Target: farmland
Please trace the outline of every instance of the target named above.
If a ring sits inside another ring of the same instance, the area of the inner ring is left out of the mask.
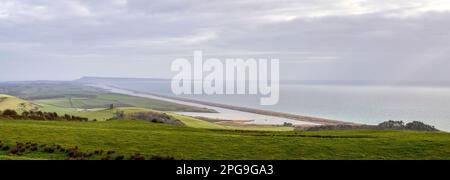
[[[76,147],[78,151],[91,155],[81,158],[94,160],[101,159],[112,159],[120,157],[133,158],[138,154],[144,158],[166,157],[178,159],[248,160],[255,159],[261,160],[282,159],[290,160],[307,159],[450,159],[450,133],[440,132],[386,131],[376,130],[309,131],[293,131],[294,127],[272,126],[231,126],[176,114],[172,110],[187,110],[213,112],[211,110],[181,105],[155,100],[110,93],[88,87],[70,84],[63,87],[59,85],[40,85],[36,86],[22,85],[6,88],[2,85],[2,93],[9,93],[0,95],[0,110],[13,109],[19,112],[37,110],[47,112],[55,112],[60,115],[67,114],[88,118],[89,122],[67,121],[41,121],[22,119],[0,118],[0,159],[69,159],[67,149]],[[148,112],[170,116],[182,122],[182,126],[165,124],[142,120],[124,119],[117,119],[118,112],[126,114]],[[26,142],[36,145],[33,150],[23,148],[17,150],[18,145]],[[115,152],[111,154],[91,154],[100,150]],[[66,149],[66,151],[54,151],[52,147]]]

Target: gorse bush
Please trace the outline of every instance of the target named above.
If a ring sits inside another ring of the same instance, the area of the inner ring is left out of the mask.
[[[135,113],[125,114],[120,112],[118,116],[117,113],[115,118],[120,119],[140,120],[149,121],[153,123],[158,123],[169,124],[173,125],[184,126],[184,124],[179,120],[173,117],[166,114],[167,113],[147,112],[139,112]]]
[[[334,130],[401,130],[420,131],[431,132],[440,131],[433,126],[418,121],[414,121],[406,124],[402,121],[396,121],[390,120],[381,123],[377,125],[333,125],[317,126],[305,128],[296,128],[296,131],[313,131]]]
[[[23,119],[36,120],[57,121],[88,121],[88,118],[81,117],[68,115],[66,114],[62,116],[59,116],[56,112],[52,112],[32,111],[23,111],[21,115],[20,115],[14,110],[12,110],[8,109],[0,113],[0,118],[11,119]]]
[[[6,151],[9,155],[18,156],[22,156],[28,153],[47,153],[51,154],[53,153],[58,154],[62,154],[66,156],[65,160],[86,160],[90,159],[109,160],[146,160],[146,157],[140,154],[141,153],[136,153],[132,155],[127,158],[123,155],[119,155],[113,156],[116,152],[112,150],[104,151],[106,150],[99,149],[90,152],[88,151],[82,151],[76,146],[70,148],[66,148],[62,146],[57,144],[49,145],[44,144],[40,145],[36,143],[30,142],[22,143],[24,142],[16,142],[14,146],[10,147],[6,145],[3,141],[0,141],[0,151]],[[174,160],[174,158],[169,156],[161,156],[150,156],[149,160]]]

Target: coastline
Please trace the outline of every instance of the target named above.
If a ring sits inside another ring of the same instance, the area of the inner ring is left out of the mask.
[[[125,94],[134,96],[138,96],[157,99],[166,101],[168,100],[177,103],[181,103],[194,106],[199,106],[212,109],[220,112],[220,110],[228,112],[237,112],[248,113],[261,116],[262,118],[266,118],[265,121],[267,121],[267,118],[278,119],[284,119],[289,122],[294,122],[294,126],[306,126],[329,125],[361,125],[361,124],[349,122],[328,119],[316,117],[298,115],[280,112],[250,108],[209,102],[202,101],[185,98],[176,97],[145,92],[142,92],[128,89],[111,85],[101,84],[90,84],[88,85],[112,92],[121,94]],[[175,112],[183,115],[194,116],[198,116],[208,118],[223,119],[221,118],[216,118],[210,113],[187,113]],[[258,124],[265,124],[266,122],[257,121],[255,118],[251,120]],[[234,120],[247,121],[252,119],[231,119]],[[231,120],[222,119],[225,121],[229,121]]]

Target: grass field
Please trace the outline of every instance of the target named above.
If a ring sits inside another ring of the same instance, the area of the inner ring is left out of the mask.
[[[112,93],[96,88],[77,83],[63,82],[43,82],[41,83],[4,83],[0,84],[0,89],[11,95],[41,106],[42,110],[49,112],[67,113],[75,111],[79,109],[86,109],[105,108],[113,104],[118,107],[133,107],[148,108],[163,111],[201,112],[215,112],[214,110],[185,105],[169,102],[153,99],[137,97]]]
[[[279,132],[212,130],[175,126],[138,121],[79,122],[55,122],[21,121],[4,120],[0,122],[0,139],[7,144],[12,144],[17,141],[22,142],[30,141],[42,144],[58,144],[69,147],[78,146],[83,150],[90,151],[100,148],[107,150],[115,150],[117,154],[130,155],[139,151],[144,156],[160,155],[171,156],[177,159],[258,159],[262,160],[271,159],[450,159],[450,134],[441,132],[431,133],[384,131],[334,131],[312,132]],[[27,153],[21,156],[12,156],[0,150],[0,159],[64,159],[64,154]]]
[[[36,105],[22,99],[12,96],[4,94],[0,94],[0,111],[2,111],[8,109],[12,109],[16,110],[20,112],[25,110],[29,111],[28,110],[36,109],[37,107]]]
[[[54,144],[61,145],[67,148],[78,146],[82,151],[89,152],[100,149],[105,150],[113,150],[119,155],[131,156],[136,153],[140,153],[146,157],[157,156],[168,156],[180,159],[247,160],[255,159],[259,160],[324,159],[445,159],[450,160],[450,134],[442,132],[382,131],[331,131],[309,132],[294,132],[292,127],[266,126],[228,126],[168,112],[163,112],[153,109],[188,108],[148,99],[102,92],[86,93],[92,89],[76,86],[69,89],[57,87],[52,94],[47,91],[52,85],[38,86],[18,86],[7,90],[18,95],[23,98],[7,95],[0,95],[0,109],[15,109],[19,111],[35,108],[45,112],[56,112],[61,115],[67,114],[99,120],[95,122],[49,121],[11,120],[0,119],[0,144],[13,147],[16,142],[31,142],[50,145]],[[178,126],[133,120],[119,120],[105,121],[113,118],[117,111],[130,113],[150,111],[156,113],[165,113],[181,121],[185,126]],[[0,159],[67,159],[67,153],[46,153],[42,151],[31,152],[27,151],[21,155],[14,155],[9,151],[0,149]],[[134,107],[116,107],[112,109],[104,108],[109,104],[129,105]],[[90,159],[100,159],[102,156],[94,156]]]
[[[82,117],[89,118],[89,120],[105,121],[114,117],[116,112],[121,111],[125,113],[133,113],[150,111],[160,113],[165,113],[160,111],[143,107],[151,107],[156,106],[161,107],[166,105],[156,105],[154,101],[150,99],[134,97],[116,94],[104,93],[96,96],[96,98],[65,98],[45,99],[33,100],[29,102],[13,96],[7,95],[3,95],[3,101],[0,101],[0,108],[9,109],[14,109],[20,111],[19,104],[29,104],[40,108],[38,109],[44,112],[55,112],[61,115],[66,114]],[[246,126],[230,126],[220,125],[191,117],[165,112],[168,114],[183,122],[187,126],[195,128],[216,129],[243,130],[274,131],[291,131],[295,128],[291,127],[265,126],[252,125]],[[95,103],[101,104],[105,102],[107,98],[110,102],[108,103],[113,103],[112,100],[116,103],[126,102],[135,106],[144,106],[142,107],[117,107],[112,109],[106,108],[98,108],[82,109],[79,105],[85,106],[90,102],[89,106],[95,107]],[[102,101],[98,101],[98,99],[102,99]]]

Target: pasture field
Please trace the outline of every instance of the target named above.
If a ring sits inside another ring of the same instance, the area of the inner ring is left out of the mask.
[[[17,112],[21,112],[25,110],[29,111],[30,110],[37,109],[38,107],[34,104],[19,98],[12,96],[4,94],[0,94],[0,111],[2,111],[8,109],[13,109],[19,111]]]
[[[30,89],[19,86],[5,89],[13,95],[0,94],[0,110],[11,109],[18,111],[37,109],[46,112],[56,112],[61,115],[66,114],[89,118],[89,122],[65,121],[45,121],[15,120],[0,118],[0,159],[27,160],[25,159],[37,160],[68,159],[68,152],[47,152],[44,147],[57,145],[66,148],[77,147],[84,152],[93,152],[97,150],[115,151],[106,158],[104,154],[90,156],[86,159],[95,160],[122,156],[129,157],[138,153],[146,158],[159,157],[169,157],[177,159],[196,160],[269,160],[364,159],[443,159],[450,160],[450,134],[443,132],[383,131],[357,130],[347,131],[329,131],[303,132],[293,131],[294,127],[270,126],[253,126],[249,125],[233,126],[210,122],[192,117],[184,116],[161,110],[201,110],[194,107],[184,106],[166,102],[111,93],[76,86],[64,93],[65,88],[53,85],[42,86],[24,86]],[[179,126],[136,120],[113,120],[118,112],[129,113],[147,112],[164,113],[181,121],[186,126]],[[5,149],[3,147],[14,148],[17,142],[27,142],[45,145],[34,151],[27,150],[19,153],[12,153],[14,149]],[[110,104],[118,105],[111,109],[106,106]],[[45,92],[50,90],[53,86],[53,93]]]
[[[143,121],[118,121],[96,122],[52,122],[17,120],[0,120],[0,138],[5,144],[12,145],[16,142],[33,142],[41,144],[57,144],[66,147],[78,146],[81,150],[89,152],[97,149],[112,150],[121,155],[130,156],[135,153],[140,153],[146,157],[158,155],[174,157],[176,159],[219,159],[240,160],[255,159],[259,160],[282,159],[450,159],[450,134],[442,132],[429,133],[402,131],[332,131],[310,132],[281,132],[259,131],[217,130],[195,128],[152,123]],[[4,151],[0,151],[0,159],[62,159],[66,158],[65,154],[59,153],[27,152],[19,156],[9,154]],[[102,157],[92,157],[97,160]]]
[[[101,108],[106,108],[113,104],[117,107],[133,107],[148,108],[163,111],[203,112],[209,112],[214,113],[214,110],[185,105],[169,102],[153,99],[144,98],[125,95],[112,93],[96,88],[79,83],[67,82],[42,82],[38,83],[0,83],[0,94],[7,94],[26,100],[31,103],[41,106],[43,111],[52,112],[60,112],[65,113],[73,111]]]

